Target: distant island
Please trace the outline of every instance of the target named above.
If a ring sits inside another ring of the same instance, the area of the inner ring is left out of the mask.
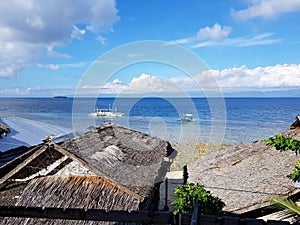
[[[52,98],[62,98],[66,99],[68,97],[66,96],[55,96]]]

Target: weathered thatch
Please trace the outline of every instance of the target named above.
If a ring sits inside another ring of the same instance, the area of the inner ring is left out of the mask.
[[[7,185],[0,190],[0,205],[5,205],[10,206],[15,205],[25,189],[28,182],[9,182],[11,183],[7,183]]]
[[[58,207],[73,208],[105,209],[106,210],[125,210],[127,211],[138,210],[140,201],[134,197],[106,179],[100,178],[96,176],[50,176],[48,177],[40,178],[32,180],[27,186],[18,201],[16,205],[21,206]],[[76,221],[58,220],[40,219],[8,218],[3,221],[3,224],[41,224],[45,225],[60,224],[103,224],[98,222]]]
[[[6,187],[11,181],[27,181],[42,176],[57,175],[55,176],[70,175],[87,175],[98,176],[115,185],[125,192],[139,200],[139,209],[148,210],[153,210],[157,208],[159,197],[159,188],[160,182],[169,168],[170,162],[164,160],[164,156],[170,155],[173,150],[169,143],[132,130],[110,124],[105,124],[99,128],[72,139],[56,144],[51,141],[34,147],[0,168],[0,191]],[[110,200],[115,203],[120,201],[116,198]],[[36,193],[32,192],[33,197]],[[122,210],[126,210],[125,206]]]
[[[84,160],[89,164],[101,171],[107,176],[111,178],[115,181],[125,186],[134,188],[140,195],[144,196],[148,194],[145,190],[145,187],[153,186],[154,183],[158,183],[162,181],[170,165],[169,163],[163,161],[163,157],[171,155],[173,151],[169,143],[142,133],[111,124],[105,124],[94,130],[73,139],[67,140],[60,145],[65,149]]]
[[[189,165],[189,171],[190,181],[203,184],[211,193],[223,199],[226,205],[225,211],[240,214],[252,210],[257,209],[270,204],[270,200],[273,196],[278,195],[289,196],[299,191],[294,188],[294,182],[288,177],[293,171],[297,157],[294,153],[290,151],[281,153],[262,141],[251,144],[241,144],[233,146],[221,151],[203,157]]]

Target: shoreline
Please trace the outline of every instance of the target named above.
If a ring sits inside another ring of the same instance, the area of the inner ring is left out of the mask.
[[[177,154],[173,161],[172,165],[171,163],[170,171],[175,171],[182,170],[183,166],[187,165],[205,155],[212,154],[210,153],[221,151],[226,148],[231,146],[233,145],[225,144],[214,144],[198,142],[176,142],[174,143],[170,142],[171,146],[175,149]]]

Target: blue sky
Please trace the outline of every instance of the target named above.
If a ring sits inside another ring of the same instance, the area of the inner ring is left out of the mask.
[[[64,95],[73,96],[78,89],[80,81],[91,64],[109,51],[116,51],[117,47],[139,41],[152,40],[168,42],[182,47],[199,57],[207,66],[210,76],[214,78],[223,93],[233,92],[272,91],[278,92],[300,88],[300,4],[300,0],[233,0],[223,1],[169,0],[137,1],[133,0],[121,1],[106,0],[66,1],[53,0],[47,3],[35,0],[10,0],[0,2],[0,97],[23,96],[45,96]],[[196,84],[206,71],[188,75],[169,65],[145,62],[129,66],[110,76],[104,85],[86,85],[86,94],[101,92],[105,95],[119,95],[123,93],[135,93],[172,92],[172,88],[178,88],[184,92],[196,94],[197,90]],[[293,91],[293,95],[297,97],[297,92]]]

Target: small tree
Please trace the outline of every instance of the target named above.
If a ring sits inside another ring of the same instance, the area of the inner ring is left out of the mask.
[[[198,199],[199,209],[199,213],[201,213],[207,215],[214,215],[219,216],[223,214],[222,209],[225,205],[225,204],[221,199],[210,194],[210,192],[205,190],[204,186],[199,184],[195,185],[194,183],[189,183],[181,185],[180,185],[176,188],[174,193],[175,199],[176,200],[170,204],[176,208],[174,212],[175,216],[178,212],[187,213],[192,213],[193,211],[193,207],[195,203],[196,195]]]

